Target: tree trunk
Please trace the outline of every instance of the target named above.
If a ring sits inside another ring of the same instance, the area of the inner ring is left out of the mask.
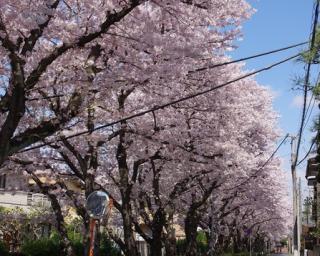
[[[132,185],[129,179],[129,168],[127,162],[127,146],[125,138],[126,135],[124,127],[126,126],[126,122],[124,121],[120,123],[122,127],[119,131],[119,142],[117,148],[116,156],[118,165],[119,177],[119,188],[121,196],[122,204],[122,215],[124,234],[124,241],[126,249],[125,254],[127,256],[138,256],[139,254],[137,246],[134,235],[132,218],[131,197]],[[125,101],[126,99],[132,91],[123,91],[123,89],[118,97],[119,111],[123,113]]]
[[[223,255],[224,249],[228,249],[224,247],[224,241],[223,236],[219,236],[218,240],[214,245],[210,245],[209,243],[209,249],[207,253],[208,256],[218,256]]]
[[[1,126],[0,133],[0,167],[4,163],[8,156],[10,151],[10,145],[11,139],[18,126],[21,119],[24,115],[26,109],[25,104],[26,99],[25,94],[25,86],[24,65],[21,60],[14,52],[10,54],[12,74],[10,84],[9,86],[12,88],[11,96],[10,100],[8,104],[8,111],[4,121]]]
[[[219,222],[216,218],[212,217],[210,217],[209,226],[210,224],[210,231],[208,235],[207,234],[208,241],[208,245],[209,249],[207,253],[208,256],[214,256],[219,255],[218,248],[217,244],[218,246],[219,230]]]
[[[162,208],[159,208],[156,212],[154,216],[154,218],[152,222],[152,242],[150,243],[151,255],[152,256],[162,256],[162,242],[163,230],[165,223],[165,214]]]
[[[61,244],[60,255],[73,256],[75,256],[71,242],[66,238],[64,237],[61,242]]]
[[[177,242],[175,237],[170,234],[168,234],[168,236],[165,241],[165,253],[166,251],[165,255],[176,256],[177,252],[176,247],[176,242]]]
[[[43,185],[43,184],[39,178],[31,171],[26,168],[26,170],[32,177],[38,186],[40,190],[43,194],[47,195],[49,200],[50,200],[52,209],[55,215],[56,221],[56,226],[57,230],[61,237],[62,238],[60,251],[60,255],[71,256],[75,256],[74,251],[71,243],[68,237],[68,233],[65,225],[64,216],[63,216],[61,207],[57,198],[56,195],[49,193],[49,187]]]
[[[176,256],[177,251],[176,250],[176,235],[175,230],[173,224],[174,224],[173,219],[174,212],[173,210],[169,212],[168,217],[166,228],[167,230],[167,234],[165,238],[165,249],[166,255],[175,256]]]
[[[160,241],[157,239],[152,239],[152,242],[150,244],[150,256],[162,256],[162,247],[161,238]]]
[[[61,244],[60,255],[72,256],[75,255],[73,250],[72,245],[68,237],[67,230],[65,226],[63,215],[62,216],[60,205],[56,205],[58,204],[54,203],[54,200],[51,200],[52,207],[56,215],[57,225],[57,230],[59,233],[62,239]],[[49,197],[50,199],[50,194]]]
[[[188,213],[186,218],[185,220],[185,224],[186,244],[186,256],[197,256],[197,240],[196,242],[197,234],[197,230],[199,222],[199,217],[197,213],[196,215],[196,211],[194,211],[191,209]]]
[[[134,238],[134,234],[132,226],[131,215],[131,210],[129,206],[124,202],[123,201],[123,206],[122,215],[123,221],[124,237],[124,241],[126,249],[126,251],[124,252],[126,256],[139,256],[139,251],[138,253],[137,245]]]
[[[60,206],[57,199],[54,195],[48,194],[47,194],[49,198],[51,201],[51,205],[53,210],[55,214],[57,224],[56,227],[62,239],[61,242],[60,255],[72,256],[75,254],[74,253],[71,242],[70,242],[65,224],[63,215],[62,214]]]
[[[240,238],[238,233],[240,232],[236,231],[236,233],[233,237],[233,252],[236,253],[240,253],[241,251]]]

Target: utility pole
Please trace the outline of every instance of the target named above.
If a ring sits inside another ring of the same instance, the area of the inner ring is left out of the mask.
[[[294,136],[290,136],[291,138],[291,166],[292,182],[293,202],[293,233],[292,246],[293,256],[299,256],[300,254],[300,232],[299,209],[297,182],[296,167],[296,139],[298,139]]]
[[[302,225],[302,211],[301,196],[302,198],[301,191],[301,178],[299,177],[298,191],[297,204],[298,208],[297,209],[298,231],[298,250],[300,256],[301,250],[301,243]]]

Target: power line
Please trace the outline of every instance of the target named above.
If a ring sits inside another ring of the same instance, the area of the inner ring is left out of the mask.
[[[261,169],[265,167],[271,160],[279,150],[289,136],[289,134],[286,134],[286,135],[280,143],[276,149],[271,155],[267,161],[262,165]]]
[[[206,70],[228,65],[233,64],[244,61],[260,57],[269,55],[275,53],[284,51],[304,45],[309,43],[309,40],[305,42],[299,43],[280,48],[273,50],[245,57],[230,61],[220,63],[212,65],[210,65],[206,67],[199,68],[191,71],[188,71],[188,74],[190,74]],[[43,97],[39,97],[27,99],[29,101],[45,100],[46,99],[57,98],[66,96],[70,96],[72,94],[60,94],[51,96]]]
[[[309,149],[305,155],[297,164],[298,167],[310,154],[311,153],[314,146],[316,142],[316,140],[318,136],[319,132],[317,132],[317,134],[315,138],[316,139],[313,139]],[[304,126],[304,130],[306,128],[307,124],[309,121],[313,110],[316,102],[316,99],[314,99],[314,95],[312,95],[313,101],[311,109]],[[310,101],[311,103],[311,100]],[[307,111],[308,113],[308,110]]]
[[[240,62],[256,58],[268,55],[279,52],[283,51],[300,46],[307,44],[310,41],[305,41],[307,42],[304,42],[296,44],[281,48],[269,51],[262,53],[257,54],[235,60],[222,63],[215,64],[193,70],[194,71],[190,71],[187,73],[193,73],[215,68],[223,66]]]
[[[236,186],[229,190],[235,190],[233,189],[238,188],[242,186],[247,183],[250,179],[256,177],[259,173],[259,172],[263,170],[263,169],[273,158],[277,153],[281,147],[285,142],[289,136],[289,134],[286,134],[277,147],[266,161],[253,173],[255,174],[251,174],[245,181],[240,184]]]
[[[158,110],[163,109],[168,107],[188,100],[208,93],[215,90],[219,89],[234,83],[262,72],[267,71],[271,69],[284,63],[294,59],[300,56],[300,54],[296,54],[286,58],[282,60],[265,67],[252,72],[246,74],[234,79],[219,85],[211,87],[207,89],[172,101],[159,105],[153,107],[147,110],[139,112],[135,114],[117,120],[103,125],[98,126],[91,130],[87,130],[80,132],[74,134],[69,136],[64,137],[63,139],[69,139],[90,133],[94,131],[100,130],[132,119],[138,117],[142,116],[146,114],[154,112]],[[58,139],[54,141],[42,143],[42,144],[19,151],[16,153],[21,153],[25,152],[45,146],[57,142],[62,141],[62,139]]]
[[[306,111],[306,115],[308,114],[308,117],[307,118],[303,129],[305,129],[309,121],[313,111],[316,101],[314,94],[312,92],[311,97],[309,101],[308,107]],[[320,80],[320,74],[319,72],[316,80],[316,85],[319,84]],[[310,105],[311,106],[311,110],[310,107]],[[310,110],[310,112],[308,111]],[[307,113],[309,112],[309,114]],[[312,107],[311,105],[312,104]]]
[[[318,135],[317,133],[317,135],[313,140],[309,149],[305,155],[297,164],[298,167],[302,162],[304,162],[304,161],[310,154],[311,153],[314,146],[316,142]]]
[[[299,253],[301,244],[300,237],[301,229],[300,210],[300,193],[299,189],[301,184],[297,189],[296,171],[298,156],[301,144],[302,137],[306,115],[306,109],[310,76],[312,60],[311,58],[308,58],[307,65],[306,63],[305,70],[306,70],[304,82],[303,106],[300,126],[298,134],[298,140],[296,149],[294,149],[294,137],[291,142],[292,154],[292,161],[291,168],[292,178],[293,200],[293,221],[294,225],[293,230],[293,237],[296,239],[293,239],[293,250],[295,255]],[[319,0],[317,0],[315,6],[314,16],[313,23],[313,27],[311,37],[310,52],[314,49],[316,33],[316,29],[318,21],[319,5]]]
[[[308,107],[306,108],[306,112],[305,116],[307,117],[305,120],[303,128],[303,132],[305,130],[307,126],[313,111],[316,100],[313,93],[312,95],[311,93],[311,96],[309,100]],[[320,75],[319,73],[316,84],[317,83],[319,82]]]
[[[297,165],[298,157],[301,144],[301,139],[303,132],[305,119],[306,117],[306,104],[308,93],[308,87],[310,78],[311,66],[312,62],[310,58],[306,66],[306,71],[304,85],[304,100],[302,112],[300,128],[299,128],[297,145],[296,152],[296,156],[293,163],[293,167],[294,169]],[[315,9],[314,14],[313,27],[311,36],[310,51],[314,49],[318,20],[319,12],[319,1],[316,1]]]
[[[308,114],[307,118],[305,122],[304,128],[302,129],[305,129],[306,128],[311,116],[315,105],[316,99],[315,100],[313,93],[309,101],[308,107],[306,113]],[[310,107],[310,105],[311,106],[311,110]],[[310,112],[309,110],[310,109]]]
[[[307,111],[306,112],[308,113],[311,102],[313,100],[312,106],[306,121],[303,129],[305,129],[311,117],[316,101],[314,94],[312,94]],[[309,155],[312,151],[314,145],[315,145],[317,137],[318,137],[319,131],[317,131],[317,134],[315,138],[312,142],[310,147],[308,151],[305,155],[297,164],[298,167]],[[317,78],[316,83],[317,85],[320,81],[320,73],[319,73]]]

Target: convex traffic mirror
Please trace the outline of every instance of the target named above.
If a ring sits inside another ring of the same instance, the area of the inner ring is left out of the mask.
[[[97,219],[101,219],[104,215],[106,210],[106,206],[108,205],[109,201],[109,197],[106,192],[100,191],[93,191],[88,197],[86,203],[86,208],[88,211],[91,218]]]

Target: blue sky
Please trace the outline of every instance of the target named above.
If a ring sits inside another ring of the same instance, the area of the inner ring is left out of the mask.
[[[234,59],[262,52],[287,46],[308,40],[311,31],[312,15],[314,0],[246,0],[258,11],[243,25],[243,40],[236,42],[238,48],[234,51],[230,53]],[[268,71],[260,74],[256,76],[256,80],[261,84],[272,88],[275,94],[274,108],[280,115],[279,125],[285,135],[287,133],[293,134],[297,133],[301,116],[301,107],[298,106],[301,101],[302,92],[292,90],[295,77],[304,75],[304,66],[298,62],[292,61]],[[246,68],[250,70],[258,69],[292,55],[304,48],[300,48],[287,51],[283,53],[279,53],[269,56],[247,61]],[[281,149],[278,155],[284,158],[284,168],[289,174],[290,168],[290,144],[288,141]],[[300,157],[303,157],[309,146],[312,135],[309,130],[313,120],[310,120],[303,137],[304,143],[301,148]],[[299,169],[299,176],[304,177],[305,165],[302,165]],[[318,112],[317,106],[314,107],[313,114]],[[306,183],[303,178],[302,182]]]

